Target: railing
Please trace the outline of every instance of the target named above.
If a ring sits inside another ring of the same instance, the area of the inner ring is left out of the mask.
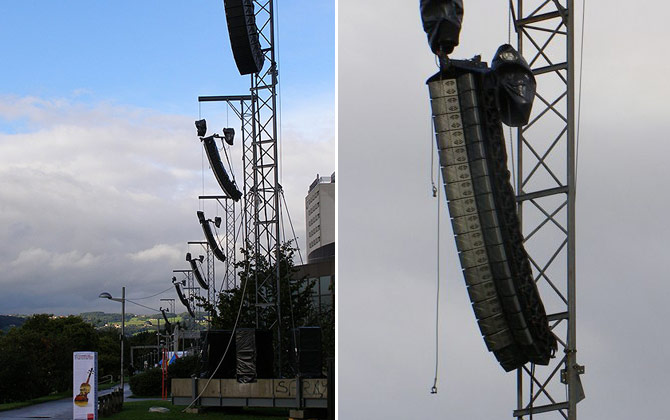
[[[113,381],[113,375],[107,375],[102,377],[101,377],[98,382],[98,384],[112,383]]]
[[[106,417],[118,412],[120,412],[123,406],[123,390],[119,388],[115,390],[110,393],[98,397],[98,412],[101,417]]]

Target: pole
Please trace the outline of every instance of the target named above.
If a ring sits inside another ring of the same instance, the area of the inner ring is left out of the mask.
[[[125,285],[122,289],[122,296],[121,300],[122,306],[122,320],[121,343],[121,375],[120,379],[121,393],[121,398],[123,403],[124,383],[124,349],[125,327]]]

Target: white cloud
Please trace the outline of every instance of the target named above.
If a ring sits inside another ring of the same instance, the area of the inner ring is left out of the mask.
[[[175,245],[158,244],[148,249],[145,249],[133,254],[128,254],[128,257],[136,261],[146,261],[167,260],[172,261],[179,260],[182,255],[182,249]]]
[[[205,159],[193,125],[194,117],[161,114],[151,110],[106,103],[86,104],[70,99],[50,99],[0,96],[0,119],[10,123],[21,121],[15,133],[0,133],[0,176],[3,186],[0,190],[0,265],[3,269],[0,286],[4,286],[0,299],[0,312],[20,312],[49,311],[59,313],[77,312],[100,308],[95,298],[103,289],[112,291],[126,284],[129,296],[147,296],[169,287],[173,269],[187,268],[184,255],[189,249],[187,241],[202,240],[202,231],[195,214],[202,206],[211,214],[223,214],[210,203],[198,203],[197,195],[220,192]],[[293,220],[299,231],[304,224],[301,215],[305,191],[317,171],[333,170],[332,121],[309,127],[325,133],[331,123],[331,137],[315,138],[309,130],[290,128],[283,132],[285,144],[284,187]],[[236,143],[230,151],[234,167],[241,172],[241,145]],[[287,119],[296,122],[300,117],[288,112]]]

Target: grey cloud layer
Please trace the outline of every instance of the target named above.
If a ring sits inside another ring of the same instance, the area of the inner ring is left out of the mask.
[[[49,312],[64,314],[92,310],[114,311],[119,308],[99,303],[97,296],[103,289],[115,293],[124,285],[128,286],[128,295],[138,297],[151,295],[168,287],[172,268],[185,268],[184,254],[188,251],[187,241],[201,239],[202,233],[194,213],[199,209],[197,196],[203,192],[203,179],[205,193],[218,193],[216,183],[207,166],[203,177],[203,160],[192,117],[162,114],[148,110],[105,104],[88,105],[69,100],[0,97],[0,117],[7,121],[22,121],[24,127],[15,134],[0,134],[0,176],[3,186],[0,190],[0,285],[0,313],[20,313]],[[320,167],[333,168],[333,138],[312,139],[309,132],[295,130],[285,136],[285,149],[291,152],[291,167],[284,168],[286,194],[292,217],[300,217],[306,187]],[[237,143],[232,151],[235,170],[241,170],[240,147]],[[305,230],[301,218],[295,221],[299,236]],[[303,157],[302,165],[295,161],[297,150]],[[142,302],[155,307],[159,306],[158,297],[152,302]],[[204,204],[208,211],[215,212],[214,204]],[[129,307],[133,312],[147,312],[138,307]]]

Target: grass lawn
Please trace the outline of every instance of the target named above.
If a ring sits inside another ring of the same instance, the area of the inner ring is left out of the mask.
[[[170,420],[197,419],[204,418],[210,420],[271,420],[286,419],[288,416],[288,409],[266,408],[246,408],[240,409],[236,408],[232,409],[216,408],[207,408],[204,413],[196,414],[181,413],[185,406],[173,406],[170,401],[145,401],[129,402],[126,400],[122,411],[107,418],[114,420]],[[165,407],[169,409],[170,413],[159,413],[149,412],[149,407]]]

